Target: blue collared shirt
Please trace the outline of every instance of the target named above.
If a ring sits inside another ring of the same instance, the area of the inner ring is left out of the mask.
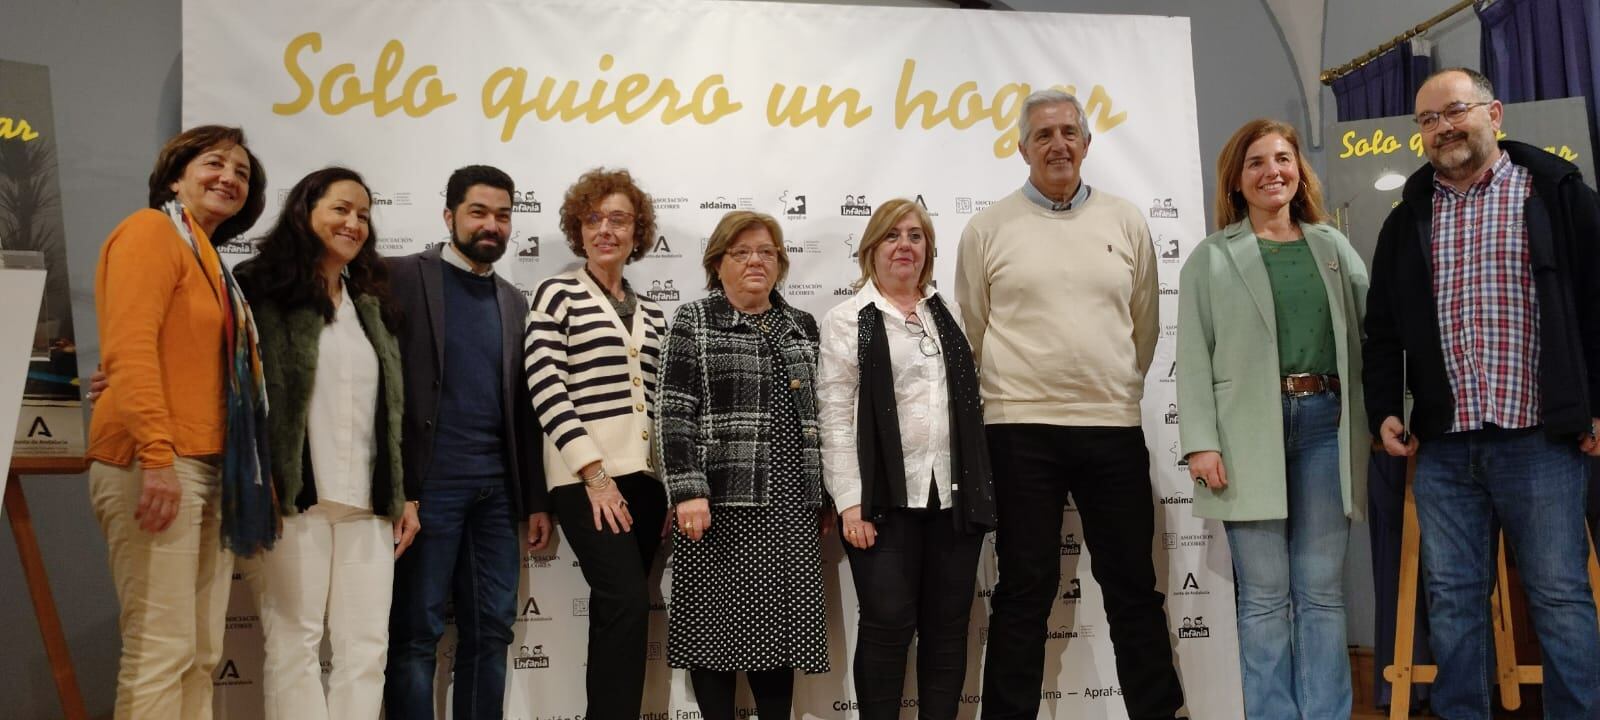
[[[1034,203],[1048,210],[1059,212],[1067,211],[1080,206],[1089,198],[1091,191],[1087,183],[1081,182],[1077,191],[1066,203],[1059,203],[1046,196],[1029,180],[1024,183],[1022,190],[1025,196]]]

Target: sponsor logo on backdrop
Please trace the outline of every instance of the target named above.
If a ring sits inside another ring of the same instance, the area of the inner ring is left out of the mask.
[[[807,297],[820,295],[823,287],[820,283],[792,283],[785,286],[785,295],[792,297]]]
[[[1064,584],[1065,589],[1061,596],[1061,600],[1066,604],[1074,604],[1080,600],[1082,595],[1081,582],[1079,578],[1072,578]]]
[[[658,641],[647,642],[647,660],[656,660],[663,657],[663,643]]]
[[[1119,686],[1096,687],[1085,687],[1082,694],[1085,699],[1103,699],[1123,696],[1125,691]]]
[[[674,287],[674,279],[669,278],[664,281],[660,279],[652,279],[649,288],[645,290],[644,295],[649,298],[658,302],[664,301],[673,302],[679,301],[681,297],[680,291]]]
[[[518,622],[540,622],[552,620],[551,618],[543,613],[535,597],[530,594],[523,603],[522,607],[517,619]]]
[[[219,666],[213,679],[213,687],[234,686],[246,686],[254,684],[253,680],[243,676],[236,660],[232,658],[225,658]]]
[[[1160,498],[1159,503],[1162,505],[1185,505],[1193,503],[1193,499],[1180,493],[1176,493],[1171,495],[1167,495]]]
[[[682,257],[681,253],[675,252],[667,236],[659,234],[650,251],[646,256],[650,258],[678,258]]]
[[[1168,449],[1169,453],[1172,457],[1174,467],[1188,467],[1187,457],[1182,454],[1179,448],[1179,441],[1174,440]]]
[[[412,205],[412,196],[410,192],[379,193],[375,191],[371,193],[372,206],[408,206]]]
[[[1174,359],[1170,364],[1168,369],[1165,374],[1164,377],[1160,378],[1160,382],[1167,383],[1175,382],[1176,362]]]
[[[669,611],[671,602],[671,595],[663,595],[659,601],[651,601],[650,606],[650,610],[654,612],[665,612]]]
[[[1175,237],[1168,237],[1161,234],[1155,242],[1155,248],[1162,262],[1170,264],[1179,262],[1181,258],[1178,239]]]
[[[844,216],[870,216],[872,213],[872,207],[868,202],[866,196],[847,195],[841,207],[840,213]]]
[[[1163,548],[1169,550],[1178,548],[1178,533],[1173,533],[1163,532],[1162,536]]]
[[[513,237],[511,244],[516,250],[514,256],[520,260],[534,260],[540,258],[540,250],[541,244],[539,236],[531,236],[521,239]]]
[[[1149,213],[1150,218],[1179,218],[1179,210],[1174,206],[1172,198],[1154,198]]]
[[[988,640],[989,633],[989,629],[987,626],[979,627],[978,635],[979,645],[986,645]]]
[[[1163,415],[1163,420],[1164,424],[1175,425],[1179,423],[1179,412],[1175,403],[1169,403],[1168,407]]]
[[[671,210],[682,209],[689,204],[689,198],[680,196],[652,196],[652,205],[655,210]]]
[[[231,614],[226,617],[225,624],[225,630],[233,630],[250,629],[256,626],[260,619],[258,614],[249,614],[233,615]]]
[[[554,552],[547,554],[529,554],[525,556],[523,564],[525,568],[546,568],[550,567],[557,557]]]
[[[534,191],[528,190],[526,191],[517,191],[513,193],[512,211],[515,213],[542,213],[542,203],[536,199]]]
[[[1203,616],[1196,616],[1192,617],[1184,617],[1181,622],[1178,631],[1178,638],[1183,639],[1210,638],[1209,628],[1205,624],[1203,620]]]
[[[807,216],[806,196],[802,194],[791,195],[786,189],[778,198],[783,218],[789,220],[804,220]]]
[[[545,669],[550,667],[550,658],[544,653],[542,644],[530,647],[526,645],[521,645],[513,662],[515,670]]]
[[[1047,628],[1046,633],[1046,639],[1051,640],[1069,639],[1081,637],[1080,631],[1072,629],[1065,625],[1061,625],[1053,629]]]
[[[241,236],[235,238],[216,246],[217,251],[221,254],[226,255],[250,255],[254,253],[254,246],[252,242]]]
[[[844,241],[848,254],[851,259],[858,259],[858,252],[857,241],[855,233],[849,233]]]
[[[956,214],[971,214],[973,211],[973,199],[969,197],[956,197],[954,202]]]
[[[1210,595],[1209,591],[1203,589],[1200,585],[1195,572],[1187,572],[1183,580],[1179,589],[1169,593],[1170,596],[1201,596]]]
[[[721,211],[742,210],[750,210],[754,209],[752,196],[738,196],[731,198],[724,196],[717,196],[713,199],[704,201],[699,204],[699,208],[703,210],[717,210]]]
[[[1167,285],[1169,284],[1163,282],[1159,284],[1158,290],[1158,294],[1164,296],[1177,296],[1179,293],[1177,287]]]
[[[924,212],[928,214],[930,218],[940,216],[937,212],[931,210],[927,204],[922,194],[917,194],[914,200],[917,205],[921,207]]]
[[[589,614],[589,600],[586,598],[579,598],[573,600],[572,613],[574,617],[587,617]]]
[[[1212,533],[1208,532],[1200,532],[1196,533],[1184,533],[1180,534],[1174,533],[1174,543],[1175,547],[1205,547],[1213,537]]]
[[[412,242],[412,238],[408,237],[393,237],[385,236],[379,238],[377,244],[377,250],[382,254],[403,254],[407,253],[411,250]]]
[[[1082,550],[1082,543],[1075,537],[1075,533],[1069,533],[1061,539],[1060,552],[1061,556],[1071,556],[1080,555]]]
[[[1177,330],[1177,324],[1166,324],[1162,326],[1161,337],[1164,338],[1176,338]]]

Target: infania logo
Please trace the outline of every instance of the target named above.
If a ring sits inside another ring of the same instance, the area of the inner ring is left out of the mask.
[[[1082,543],[1075,537],[1075,533],[1069,533],[1061,539],[1060,550],[1061,556],[1080,555],[1082,550]]]
[[[517,655],[514,659],[514,666],[515,670],[545,669],[550,666],[550,659],[544,652],[541,645],[528,646],[523,644],[519,649]]]
[[[254,251],[254,247],[252,243],[242,237],[236,237],[215,247],[220,254],[241,255],[251,255]]]
[[[1163,420],[1164,424],[1173,425],[1179,424],[1179,414],[1178,409],[1175,403],[1170,403],[1163,416]]]
[[[1148,215],[1152,218],[1179,218],[1179,211],[1173,204],[1172,198],[1154,198]]]
[[[680,300],[680,291],[674,287],[674,280],[670,278],[664,281],[657,279],[653,279],[649,288],[643,294],[652,300],[659,302],[663,301],[676,302]]]
[[[514,192],[513,196],[512,211],[518,213],[542,213],[542,204],[536,199],[534,191],[529,190]]]
[[[1177,636],[1181,639],[1210,638],[1209,628],[1205,624],[1203,620],[1203,616],[1196,616],[1192,617],[1183,617]]]
[[[807,216],[806,196],[801,194],[791,196],[788,190],[778,197],[784,219],[792,220],[804,220]]]
[[[847,195],[841,207],[841,215],[846,216],[870,216],[872,213],[872,207],[868,202],[866,196]]]

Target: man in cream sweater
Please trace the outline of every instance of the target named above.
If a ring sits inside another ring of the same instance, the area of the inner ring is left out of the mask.
[[[1079,170],[1091,138],[1080,102],[1056,89],[1032,93],[1024,103],[1018,149],[1031,170],[1024,186],[975,216],[963,232],[957,258],[956,295],[978,363],[997,499],[999,582],[993,594],[983,685],[983,718],[1035,718],[1040,703],[1047,620],[1059,590],[1061,514],[1070,493],[1079,510],[1096,580],[1102,588],[1123,699],[1131,719],[1173,718],[1184,702],[1172,657],[1162,593],[1157,591],[1152,549],[1155,516],[1139,404],[1159,331],[1156,262],[1148,228],[1134,204],[1081,182]]]

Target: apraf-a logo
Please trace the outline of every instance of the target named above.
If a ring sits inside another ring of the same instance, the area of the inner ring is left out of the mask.
[[[519,259],[528,260],[536,259],[540,257],[540,236],[531,236],[524,239],[513,239],[513,244],[521,246],[514,255]]]
[[[872,208],[865,195],[847,195],[841,207],[841,215],[846,216],[870,216],[872,213]]]
[[[542,204],[536,199],[534,191],[528,190],[526,191],[518,191],[513,193],[512,211],[515,213],[542,213]]]
[[[1192,617],[1184,617],[1178,630],[1178,638],[1183,639],[1206,638],[1210,637],[1209,629],[1205,624],[1202,616],[1196,616]]]
[[[659,302],[663,301],[676,302],[680,300],[681,292],[674,287],[674,281],[671,277],[663,281],[659,279],[653,279],[649,288],[645,291],[644,295],[652,300]]]
[[[1155,243],[1156,249],[1162,262],[1167,263],[1175,263],[1181,260],[1178,239],[1174,237],[1159,236]]]
[[[801,194],[790,196],[789,191],[785,190],[779,198],[779,203],[782,209],[782,214],[785,219],[792,220],[804,220],[807,216],[806,196]]]
[[[545,669],[550,666],[550,660],[543,650],[542,645],[531,646],[521,645],[513,662],[515,670]]]
[[[1081,599],[1082,592],[1080,578],[1073,578],[1068,581],[1067,586],[1061,597],[1062,601],[1069,604],[1073,603]]]
[[[1179,210],[1174,206],[1172,198],[1154,198],[1148,215],[1152,218],[1179,218]]]

